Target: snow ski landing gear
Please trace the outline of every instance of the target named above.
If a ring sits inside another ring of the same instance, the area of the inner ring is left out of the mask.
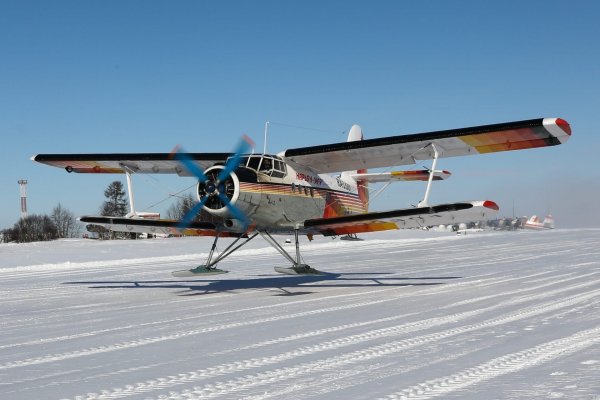
[[[187,270],[180,270],[172,272],[172,276],[177,277],[193,277],[209,275],[215,275],[228,273],[229,271],[219,269],[215,268],[210,268],[202,265],[195,268]]]
[[[195,268],[187,270],[181,270],[172,272],[172,276],[177,277],[189,277],[211,275],[224,274],[229,271],[217,269],[215,265],[257,236],[258,232],[253,235],[246,238],[246,240],[237,246],[235,246],[242,237],[242,236],[239,237],[233,242],[217,257],[213,261],[213,256],[216,249],[216,245],[220,234],[216,235],[208,257],[206,263]]]
[[[282,274],[293,275],[324,275],[326,274],[313,268],[305,264],[301,264],[296,266],[287,268],[281,267],[274,267],[275,271]]]
[[[246,238],[246,240],[236,246],[242,237],[239,237],[232,243],[218,256],[213,260],[219,235],[216,235],[208,257],[206,263],[195,268],[187,270],[181,270],[172,272],[173,277],[192,277],[221,274],[229,272],[215,267],[218,263],[247,243],[259,234],[272,246],[293,264],[290,268],[279,267],[275,267],[275,271],[279,273],[291,275],[325,275],[325,273],[319,271],[301,262],[300,249],[299,251],[298,229],[295,229],[295,235],[296,258],[295,259],[266,231],[256,231],[253,235]]]
[[[299,229],[295,229],[295,236],[296,259],[292,258],[286,250],[282,248],[268,232],[259,232],[263,238],[292,263],[292,267],[287,268],[281,267],[275,267],[274,270],[279,273],[291,275],[324,275],[324,273],[317,270],[304,263],[301,263],[301,258],[299,249],[298,230]]]

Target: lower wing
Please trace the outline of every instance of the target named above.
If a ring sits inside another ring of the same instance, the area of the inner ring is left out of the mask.
[[[241,234],[227,231],[212,223],[204,222],[193,222],[186,224],[185,228],[180,228],[182,221],[176,220],[135,218],[123,217],[91,216],[85,216],[78,219],[82,222],[103,227],[108,231],[171,235],[200,236],[217,236],[226,237],[233,236],[237,237]]]
[[[351,215],[331,218],[324,218],[305,220],[301,232],[320,234],[330,236],[398,229],[419,228],[436,225],[485,220],[492,218],[499,209],[495,202],[489,201],[474,201],[439,205]],[[87,216],[79,218],[82,222],[101,226],[110,231],[158,234],[170,234],[192,236],[205,236],[238,237],[242,234],[228,230],[224,225],[218,225],[207,222],[193,222],[184,229],[180,229],[182,221],[174,220],[94,216]],[[293,232],[292,227],[287,230],[278,227],[273,227],[274,232],[287,233]],[[269,231],[269,226],[261,229]]]
[[[474,221],[486,220],[492,218],[499,210],[497,204],[491,201],[474,201],[470,202],[453,203],[427,207],[420,207],[382,212],[375,212],[330,218],[311,219],[304,222],[304,228],[327,236],[331,236],[378,231],[398,229],[417,228],[438,225]]]

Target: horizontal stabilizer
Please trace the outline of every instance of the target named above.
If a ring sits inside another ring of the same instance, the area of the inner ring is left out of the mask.
[[[489,201],[474,201],[468,202],[445,204],[427,207],[420,207],[380,212],[375,212],[330,218],[323,218],[304,221],[304,228],[328,236],[332,236],[397,229],[418,228],[443,224],[451,224],[463,222],[486,220],[495,216],[499,209],[496,203]]]
[[[430,172],[428,170],[411,170],[407,171],[396,171],[377,173],[356,173],[349,175],[352,179],[378,183],[376,182],[406,181],[428,181]],[[450,177],[451,173],[448,171],[436,170],[434,174],[433,180],[444,180]]]

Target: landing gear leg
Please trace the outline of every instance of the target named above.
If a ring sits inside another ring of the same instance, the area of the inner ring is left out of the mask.
[[[301,262],[301,259],[299,245],[299,233],[297,228],[295,231],[295,237],[296,259],[295,259],[278,243],[275,240],[267,231],[259,232],[264,239],[281,254],[292,263],[292,267],[288,268],[278,267],[274,268],[276,272],[284,274],[297,275],[322,275],[323,273]]]
[[[217,233],[214,240],[206,262],[206,263],[190,270],[185,270],[175,271],[171,274],[176,277],[189,277],[203,275],[211,275],[228,273],[228,271],[216,268],[216,264],[217,264],[231,254],[246,244],[259,234],[255,233],[251,236],[246,238],[243,242],[236,246],[235,245],[243,238],[240,236],[233,242],[218,256],[213,261],[213,256],[216,249],[216,245],[219,238],[219,233]]]

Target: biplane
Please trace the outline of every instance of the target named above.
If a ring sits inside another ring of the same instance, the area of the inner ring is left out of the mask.
[[[437,170],[437,161],[442,158],[518,150],[559,145],[567,141],[571,134],[570,124],[559,118],[542,118],[513,122],[448,130],[368,139],[364,139],[359,125],[353,125],[345,142],[289,149],[276,154],[262,154],[248,153],[253,145],[247,137],[243,139],[234,153],[187,153],[180,149],[167,153],[53,154],[41,154],[31,157],[34,161],[65,169],[69,173],[126,174],[131,211],[124,217],[98,216],[82,216],[80,221],[101,226],[112,231],[147,233],[180,233],[186,235],[215,236],[206,262],[196,268],[174,272],[174,276],[192,276],[227,272],[217,268],[217,264],[259,235],[291,263],[290,268],[276,268],[277,272],[292,274],[320,274],[317,270],[304,263],[300,254],[299,235],[307,235],[311,240],[313,235],[333,236],[465,222],[492,218],[500,209],[494,201],[468,201],[430,205],[429,196],[433,181],[447,179],[450,175],[449,171]],[[131,182],[133,174],[173,174],[195,178],[197,202],[181,220],[143,218],[135,209]],[[369,211],[369,184],[379,182],[389,183],[398,181],[427,181],[424,198],[416,206],[385,211]],[[371,172],[367,170],[413,165],[424,160],[432,160],[431,168],[422,170]],[[291,254],[272,237],[279,234],[295,236],[295,254]],[[235,238],[223,251],[216,255],[217,241],[225,236]],[[201,211],[212,218],[197,220]]]

